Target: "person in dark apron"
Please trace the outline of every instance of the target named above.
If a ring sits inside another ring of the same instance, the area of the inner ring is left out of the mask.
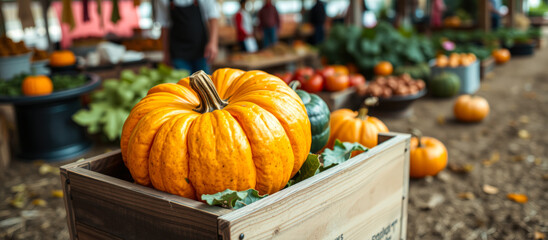
[[[159,12],[158,20],[164,27],[162,31],[162,36],[164,44],[164,58],[166,62],[171,62],[174,68],[188,70],[191,74],[199,70],[203,70],[207,73],[211,73],[209,65],[214,59],[218,50],[218,29],[217,22],[218,14],[214,0],[158,0],[159,4],[158,11],[166,11],[163,13]],[[169,29],[165,27],[169,24]],[[169,16],[164,15],[168,12]],[[207,20],[209,24],[205,24]],[[202,8],[207,7],[207,9]]]

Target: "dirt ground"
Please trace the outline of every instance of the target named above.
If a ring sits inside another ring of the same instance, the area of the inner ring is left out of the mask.
[[[402,118],[382,118],[391,131],[407,132],[410,127],[420,128],[425,135],[437,138],[448,147],[450,167],[435,177],[410,181],[408,239],[542,239],[543,234],[548,235],[548,130],[545,126],[548,121],[548,69],[548,49],[537,51],[534,57],[516,58],[504,66],[497,67],[491,77],[483,81],[478,95],[484,96],[490,103],[491,113],[484,122],[477,124],[463,124],[455,122],[452,115],[452,106],[454,99],[441,99],[424,98],[414,103],[412,115]],[[0,177],[0,239],[67,239],[69,235],[66,225],[64,203],[55,190],[62,190],[57,169],[41,162],[12,161],[10,168]],[[519,193],[527,195],[529,202],[522,204],[507,199],[507,193]],[[483,190],[485,184],[499,189],[497,194],[488,194]],[[50,164],[57,167],[68,162]],[[100,149],[85,157],[104,150]]]

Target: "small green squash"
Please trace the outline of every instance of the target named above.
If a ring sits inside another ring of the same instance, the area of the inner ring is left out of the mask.
[[[298,85],[299,87],[299,82],[294,81],[290,83],[290,87],[294,90],[304,103],[311,125],[312,142],[310,152],[315,153],[321,150],[327,143],[329,139],[330,131],[330,111],[326,103],[318,96],[307,92],[302,90],[297,90]]]
[[[440,97],[449,97],[454,96],[459,93],[460,87],[460,80],[459,76],[453,73],[444,72],[432,78],[429,84],[429,90],[433,96]]]

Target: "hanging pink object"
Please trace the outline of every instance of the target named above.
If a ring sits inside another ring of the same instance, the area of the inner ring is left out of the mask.
[[[448,41],[443,41],[442,44],[442,48],[447,51],[451,51],[455,49],[456,46],[454,42],[450,41],[446,40]]]
[[[96,1],[92,1],[88,2],[89,9],[88,9],[90,21],[84,22],[83,17],[83,5],[81,1],[72,1],[72,7],[76,24],[76,27],[71,32],[69,26],[65,24],[61,25],[61,48],[67,48],[71,46],[73,39],[95,37],[103,37],[109,32],[121,37],[131,37],[133,34],[133,29],[139,27],[139,18],[137,10],[133,4],[133,0],[120,0],[119,5],[121,20],[114,24],[110,21],[110,19],[112,8],[112,2],[108,1],[102,1],[102,8],[104,27],[101,29],[100,20],[97,11],[97,6]],[[56,1],[51,4],[57,14],[60,23],[62,7],[61,2]]]

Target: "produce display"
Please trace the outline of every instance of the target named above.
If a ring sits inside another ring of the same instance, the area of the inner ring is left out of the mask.
[[[23,41],[15,42],[11,39],[6,36],[2,36],[1,38],[0,36],[0,57],[5,57],[18,55],[23,54],[30,52],[30,50],[28,49]]]
[[[360,95],[365,95],[384,98],[389,98],[393,96],[401,96],[412,95],[416,94],[420,91],[425,88],[425,82],[420,79],[416,80],[412,78],[409,74],[403,74],[399,76],[388,76],[386,77],[382,76],[378,77],[373,81],[366,86],[357,89]]]
[[[486,99],[482,97],[474,95],[460,95],[456,100],[454,104],[454,115],[457,120],[464,122],[479,122],[483,120],[489,113],[489,105]]]
[[[140,52],[147,51],[161,51],[163,48],[162,44],[161,39],[130,39],[132,40],[128,40],[122,41],[122,45],[124,45],[125,46],[127,50],[140,51]]]
[[[389,131],[385,124],[377,118],[372,116],[368,116],[368,107],[373,105],[377,102],[377,98],[368,98],[365,102],[365,107],[361,108],[358,112],[347,109],[340,109],[333,112],[330,118],[331,124],[331,134],[326,148],[332,148],[337,140],[344,142],[357,142],[369,148],[376,146],[378,142],[377,134]],[[355,152],[355,156],[361,152]]]
[[[0,96],[10,96],[14,97],[23,95],[23,89],[28,89],[30,92],[29,86],[42,86],[34,83],[44,83],[48,85],[47,80],[44,79],[45,76],[37,76],[33,77],[26,74],[21,74],[9,80],[0,81]],[[86,76],[82,74],[74,75],[68,75],[56,74],[51,77],[51,83],[53,87],[53,92],[76,88],[81,86],[85,84],[87,80]],[[26,87],[23,85],[26,78],[32,79],[32,81],[27,81],[27,84],[34,82]],[[44,91],[47,88],[40,88],[45,92],[51,93],[52,91]]]
[[[50,65],[53,67],[63,67],[73,65],[76,63],[76,58],[73,52],[72,52],[68,50],[62,50],[58,51],[54,51],[50,56]]]
[[[379,21],[375,27],[371,28],[362,28],[355,26],[346,26],[339,24],[333,25],[327,39],[319,48],[321,55],[325,57],[328,64],[340,64],[344,65],[353,64],[363,73],[372,73],[374,68],[379,62],[384,61],[390,62],[395,67],[423,63],[434,57],[435,54],[432,42],[427,38],[422,35],[418,34],[412,29],[403,27],[396,29],[389,22]]]
[[[410,143],[410,176],[414,178],[422,178],[428,176],[434,176],[444,169],[447,166],[448,156],[447,150],[443,143],[436,139],[431,137],[422,136],[422,134],[418,129],[413,129],[412,132],[413,136]]]
[[[278,78],[260,71],[247,72],[234,69],[218,69],[210,76],[201,71],[181,80],[175,84],[171,83],[161,84],[150,89],[147,96],[134,107],[124,124],[120,143],[123,159],[136,183],[189,198],[198,199],[204,194],[214,194],[228,189],[239,191],[255,189],[261,194],[271,194],[285,187],[290,178],[296,174],[308,156],[311,144],[311,127],[304,104],[298,95],[282,81]]]
[[[449,97],[454,96],[459,93],[461,81],[458,75],[448,72],[444,72],[434,77],[430,80],[428,85],[429,91],[433,96],[438,97]]]
[[[307,114],[311,125],[312,143],[311,147],[310,152],[315,153],[319,151],[325,147],[329,138],[330,132],[330,111],[327,105],[319,96],[297,89],[300,84],[298,81],[293,81],[289,85],[299,96],[303,102],[306,108]]]
[[[498,64],[502,64],[510,60],[511,56],[511,55],[508,49],[506,49],[502,48],[502,49],[493,50],[492,55],[495,60],[496,63]]]
[[[472,53],[452,53],[448,56],[444,55],[439,55],[436,57],[436,61],[435,63],[437,67],[451,67],[453,68],[461,66],[468,66],[473,63],[477,60],[476,56]]]
[[[279,56],[298,55],[303,55],[309,52],[315,51],[307,45],[298,42],[292,45],[287,44],[282,42],[279,42],[274,45],[268,48],[260,50],[254,53],[247,53],[243,52],[233,53],[229,56],[227,60],[232,62],[233,61],[246,61],[251,62]]]
[[[412,79],[423,79],[425,80],[430,78],[431,72],[430,66],[426,63],[419,63],[421,64],[413,65],[396,67],[394,70],[394,75],[398,76],[406,73],[410,75]]]
[[[36,49],[34,49],[33,52],[32,61],[38,61],[45,60],[49,59],[49,55],[47,51]]]
[[[130,70],[125,70],[121,72],[120,79],[107,79],[103,81],[101,89],[91,94],[91,102],[88,109],[83,109],[79,111],[73,116],[73,120],[78,124],[85,127],[90,134],[102,133],[108,141],[114,141],[120,138],[123,125],[133,106],[146,96],[149,89],[156,85],[163,83],[175,83],[184,77],[189,76],[187,71],[174,70],[164,65],[160,65],[157,69],[142,68],[138,74]]]
[[[302,89],[310,93],[316,93],[325,90],[333,92],[342,91],[350,87],[365,85],[365,77],[358,73],[351,73],[347,67],[342,65],[330,65],[323,68],[315,70],[310,67],[306,67],[298,68],[293,74],[288,72],[274,74],[287,83],[293,80],[299,81]]]
[[[28,96],[45,95],[49,94],[53,92],[53,84],[50,78],[46,76],[40,75],[42,76],[29,76],[24,79],[22,83],[22,92],[23,94]]]
[[[460,27],[462,23],[460,17],[456,16],[448,16],[450,17],[446,17],[443,21],[443,25],[446,27],[453,28]]]

